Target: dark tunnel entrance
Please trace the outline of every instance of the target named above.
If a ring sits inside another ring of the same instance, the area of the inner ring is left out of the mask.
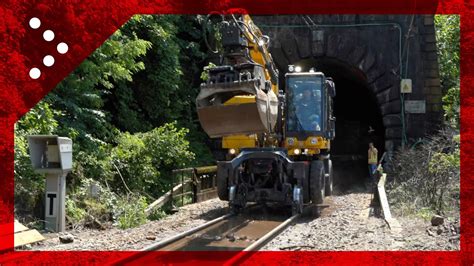
[[[362,185],[368,178],[367,153],[369,142],[373,142],[379,152],[379,159],[384,151],[384,135],[385,131],[382,116],[378,107],[375,95],[372,91],[363,72],[357,68],[334,58],[320,58],[303,60],[294,64],[301,66],[303,70],[309,70],[312,66],[318,71],[322,72],[328,77],[332,77],[335,83],[336,89],[336,95],[334,103],[334,112],[336,119],[336,135],[335,139],[331,144],[331,156],[333,161],[334,177],[334,184],[336,189],[342,192],[346,191],[356,185]]]

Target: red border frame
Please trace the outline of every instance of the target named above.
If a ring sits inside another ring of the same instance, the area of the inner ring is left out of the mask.
[[[343,0],[321,1],[312,0],[288,1],[224,0],[220,1],[204,0],[118,0],[113,2],[97,0],[65,0],[61,1],[49,0],[3,0],[0,4],[0,87],[0,190],[0,224],[8,224],[8,230],[13,233],[13,191],[14,187],[13,168],[13,130],[15,121],[32,107],[74,69],[109,36],[134,14],[203,14],[218,10],[227,10],[231,8],[243,8],[251,14],[299,14],[303,13],[364,14],[461,14],[461,97],[462,101],[461,112],[461,198],[462,202],[461,209],[461,251],[457,252],[283,252],[256,252],[246,264],[269,263],[288,264],[292,263],[331,264],[340,263],[358,265],[373,263],[396,264],[411,264],[415,263],[432,264],[470,264],[474,263],[473,218],[473,210],[469,208],[472,198],[474,187],[471,171],[474,157],[470,155],[474,144],[474,92],[473,88],[474,76],[472,68],[474,47],[474,27],[473,4],[459,0],[420,0],[416,1],[402,0],[383,1],[379,0]],[[96,252],[13,252],[1,255],[0,262],[9,258],[11,263],[48,263],[75,264],[79,263],[102,264],[134,253],[97,251]],[[218,264],[224,262],[229,253],[221,252],[172,252],[165,256],[174,260],[186,257],[188,263],[205,261]],[[54,67],[46,68],[42,66],[42,57],[48,53],[57,58]],[[56,52],[56,44],[61,41],[68,43],[70,51],[63,56]],[[33,30],[28,27],[28,22],[31,17],[41,18],[42,24],[39,30]],[[44,42],[41,32],[46,29],[52,29],[56,35],[52,42]],[[38,80],[31,80],[28,74],[31,67],[39,67],[43,73]],[[0,249],[13,246],[13,236],[0,238]],[[166,259],[157,261],[154,252],[148,262],[172,262]]]

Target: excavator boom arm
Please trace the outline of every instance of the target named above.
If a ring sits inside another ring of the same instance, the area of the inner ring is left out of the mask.
[[[274,131],[278,112],[278,71],[268,50],[268,37],[264,36],[248,15],[230,15],[223,16],[219,26],[222,45],[223,49],[222,53],[223,63],[209,70],[209,78],[206,83],[201,85],[201,89],[196,101],[199,119],[203,128],[210,137],[222,137],[243,134],[270,133]]]

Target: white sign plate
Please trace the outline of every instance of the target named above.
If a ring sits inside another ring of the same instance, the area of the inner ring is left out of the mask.
[[[406,113],[410,113],[419,114],[426,113],[426,104],[425,100],[406,100],[405,103],[405,109]]]

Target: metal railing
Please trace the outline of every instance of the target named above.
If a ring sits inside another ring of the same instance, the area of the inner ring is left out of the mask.
[[[148,215],[155,209],[160,208],[169,203],[171,203],[171,209],[176,209],[176,205],[183,206],[190,203],[195,203],[207,200],[217,196],[217,184],[216,180],[217,172],[217,166],[207,166],[203,167],[177,169],[172,171],[172,179],[171,190],[149,205],[145,211]]]
[[[172,191],[172,197],[180,199],[181,206],[185,205],[185,197],[191,195],[191,203],[195,203],[199,202],[216,197],[217,195],[217,184],[216,180],[217,170],[217,166],[206,166],[204,167],[189,168],[181,169],[177,169],[172,171],[173,175],[172,179],[173,187],[180,186],[180,189],[176,192]]]

